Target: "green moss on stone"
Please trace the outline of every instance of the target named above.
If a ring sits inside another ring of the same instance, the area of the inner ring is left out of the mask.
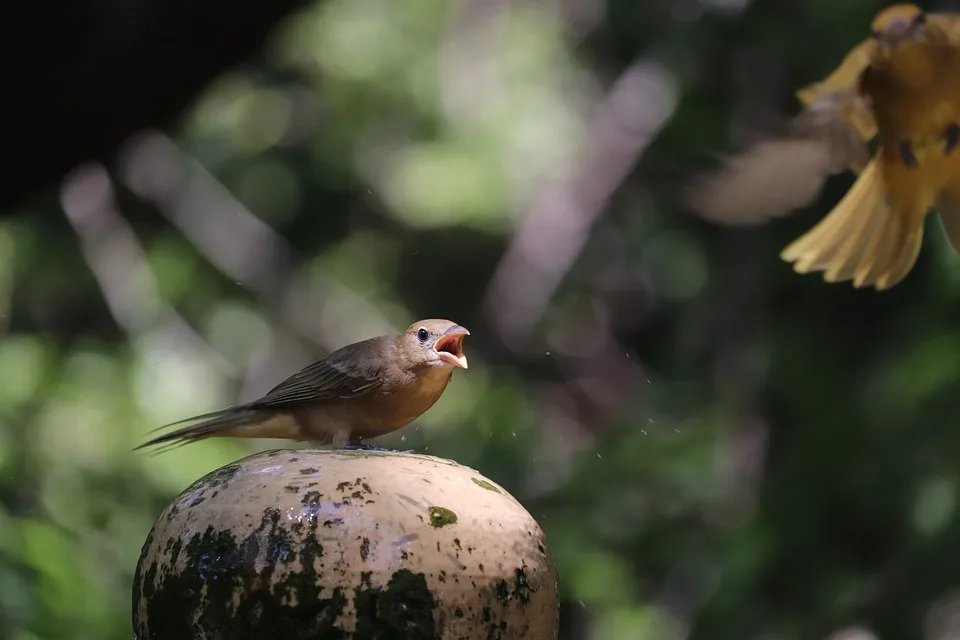
[[[443,507],[433,506],[428,507],[429,517],[429,521],[432,526],[439,527],[457,523],[457,517],[456,513],[449,509]]]
[[[502,491],[497,487],[491,483],[485,480],[475,478],[471,478],[472,482],[478,486],[489,491],[496,492],[494,493],[502,494]]]

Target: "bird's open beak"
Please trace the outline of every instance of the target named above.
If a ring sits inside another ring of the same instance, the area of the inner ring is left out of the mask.
[[[465,336],[470,335],[468,330],[458,325],[454,325],[446,331],[436,343],[433,348],[438,355],[441,361],[461,368],[468,369],[467,359],[462,351],[462,341]]]

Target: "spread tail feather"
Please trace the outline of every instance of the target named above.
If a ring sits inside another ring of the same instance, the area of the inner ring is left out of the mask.
[[[853,186],[830,213],[817,226],[782,250],[781,259],[794,264],[794,270],[800,274],[823,270],[825,282],[838,282],[852,280],[855,287],[874,286],[878,291],[890,288],[901,281],[911,270],[918,256],[923,236],[923,216],[906,216],[890,207],[876,157],[867,166]],[[907,220],[918,220],[917,225],[910,229]]]
[[[297,440],[301,439],[301,430],[295,418],[289,414],[278,412],[266,415],[243,405],[197,416],[173,423],[159,429],[187,422],[201,420],[201,422],[175,430],[152,439],[138,446],[134,450],[166,443],[187,443],[211,437],[269,438],[283,438]]]

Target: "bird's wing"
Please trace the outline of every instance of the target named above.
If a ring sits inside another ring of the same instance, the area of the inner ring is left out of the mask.
[[[867,143],[875,136],[877,127],[869,101],[859,93],[860,79],[876,52],[876,44],[870,39],[857,46],[826,79],[798,90],[797,96],[805,109],[790,122],[788,136],[763,141],[726,159],[718,169],[700,176],[687,191],[685,203],[705,219],[728,225],[756,225],[783,216],[814,203],[830,175],[848,170],[859,174],[871,159]]]
[[[926,20],[927,24],[935,27],[946,35],[948,40],[954,45],[960,46],[960,14],[952,13],[926,13]]]
[[[762,141],[739,153],[725,159],[717,169],[697,177],[685,194],[685,203],[703,218],[719,224],[738,226],[753,226],[790,213],[815,202],[835,163],[831,156],[829,142],[816,138],[786,138]]]
[[[273,407],[309,401],[352,398],[370,393],[380,386],[382,378],[382,359],[378,355],[371,340],[344,347],[330,354],[327,358],[308,366],[271,389],[265,396],[247,405],[251,408]]]
[[[877,125],[869,101],[860,94],[859,87],[861,77],[877,54],[877,44],[872,38],[862,42],[847,54],[841,63],[831,74],[821,81],[806,86],[797,91],[796,95],[805,108],[805,112],[812,115],[825,113],[848,124],[856,130],[864,141],[869,141],[876,135]]]
[[[737,226],[759,225],[771,219],[784,216],[814,203],[830,175],[848,170],[860,173],[870,160],[869,150],[856,128],[828,110],[814,112],[806,111],[792,121],[789,136],[764,140],[737,154],[727,157],[718,168],[697,177],[690,185],[685,195],[685,203],[702,217],[715,223]]]

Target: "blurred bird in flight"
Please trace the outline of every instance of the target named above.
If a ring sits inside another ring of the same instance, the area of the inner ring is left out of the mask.
[[[272,438],[311,441],[340,448],[359,444],[362,439],[384,435],[406,426],[434,405],[446,388],[456,367],[467,369],[467,360],[462,350],[462,340],[470,331],[449,320],[429,319],[412,324],[402,335],[376,337],[342,347],[283,381],[259,400],[187,419],[174,424],[190,422],[194,424],[160,436],[141,445],[137,449],[164,443],[185,443],[211,437]]]
[[[821,271],[827,282],[852,281],[854,286],[887,289],[902,281],[914,266],[922,243],[926,214],[935,209],[950,245],[960,254],[960,49],[960,14],[926,13],[913,4],[899,4],[885,8],[875,17],[869,38],[855,47],[829,77],[796,92],[805,109],[791,122],[788,136],[764,141],[727,160],[720,168],[697,179],[687,194],[687,203],[704,218],[729,225],[756,225],[814,203],[829,175],[847,170],[859,174],[853,186],[825,218],[780,253],[798,274]],[[867,145],[876,135],[878,146],[871,158]]]

